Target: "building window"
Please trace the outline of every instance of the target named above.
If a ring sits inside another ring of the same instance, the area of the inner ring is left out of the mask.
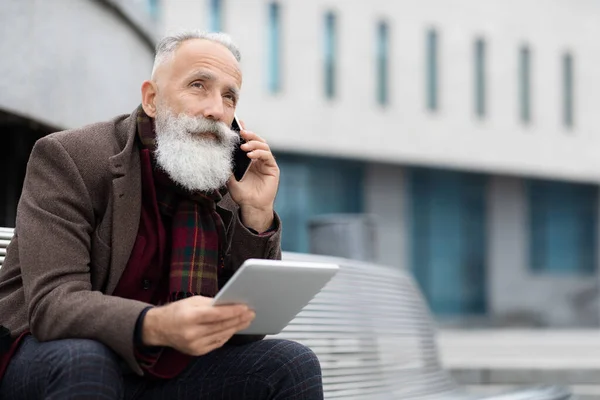
[[[320,215],[331,214],[358,214],[364,211],[363,195],[364,189],[364,164],[360,162],[327,158],[280,154],[277,159],[281,172],[281,182],[275,204],[275,208],[285,227],[285,231],[282,236],[282,247],[283,251],[310,252],[310,239],[309,224],[312,218]]]
[[[324,67],[325,69],[324,73],[325,77],[325,96],[330,99],[335,97],[336,93],[336,50],[336,15],[332,12],[328,12],[325,17],[325,63]]]
[[[527,123],[531,122],[531,80],[530,76],[531,70],[531,56],[529,47],[524,46],[520,48],[519,61],[519,93],[520,97],[519,101],[520,107],[520,117],[522,122]]]
[[[530,237],[530,265],[532,270],[536,272],[559,274],[576,274],[580,275],[593,274],[596,268],[596,237],[598,213],[598,195],[596,186],[553,181],[531,180],[528,184],[529,217]]]
[[[426,54],[427,60],[426,59],[427,71],[426,87],[427,93],[427,106],[429,110],[434,111],[438,109],[438,33],[434,30],[429,30],[427,34],[427,50]]]
[[[388,104],[389,100],[389,79],[388,75],[389,71],[389,28],[387,22],[380,22],[377,27],[377,100],[379,104],[383,106]]]
[[[278,93],[281,89],[280,58],[280,37],[281,33],[280,20],[280,4],[277,2],[271,2],[269,5],[268,46],[268,74],[267,78],[269,91],[272,93]]]
[[[574,110],[573,106],[574,100],[574,76],[573,59],[571,54],[567,53],[563,57],[563,115],[564,123],[566,127],[572,127],[574,124]]]
[[[209,30],[213,32],[222,32],[222,0],[209,0]]]
[[[486,70],[485,59],[486,47],[483,39],[478,39],[475,43],[474,55],[475,63],[475,112],[478,117],[484,117],[486,113]]]
[[[159,11],[159,0],[147,0],[148,12],[150,15],[154,20],[158,19]]]
[[[481,174],[467,173],[448,170],[421,168],[409,168],[407,172],[407,192],[410,197],[408,202],[410,253],[412,270],[432,310],[439,316],[484,314],[487,310],[486,267],[486,195],[487,177]]]

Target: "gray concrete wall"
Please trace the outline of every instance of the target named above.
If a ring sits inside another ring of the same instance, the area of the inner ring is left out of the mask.
[[[131,26],[104,2],[88,0],[3,0],[1,4],[0,21],[0,55],[0,108],[58,127],[74,127],[130,112],[139,104],[141,83],[150,76],[153,59],[153,50]],[[140,14],[146,12],[144,2],[137,2],[137,6]]]
[[[577,303],[576,298],[583,293],[593,292],[598,286],[596,277],[556,276],[531,272],[529,265],[528,205],[523,180],[505,177],[491,177],[489,186],[488,217],[488,280],[490,312],[493,316],[508,320],[519,319],[518,314],[529,315],[540,320],[543,325],[564,326],[598,324],[598,314],[590,309],[586,309]]]

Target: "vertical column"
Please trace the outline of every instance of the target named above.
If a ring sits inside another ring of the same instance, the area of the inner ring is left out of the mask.
[[[488,196],[488,277],[488,301],[490,314],[505,315],[517,310],[521,310],[527,307],[527,297],[530,293],[527,287],[528,280],[527,261],[528,238],[527,229],[527,208],[522,179],[493,176],[490,182]]]
[[[406,235],[410,225],[405,211],[407,206],[406,201],[405,178],[403,169],[398,166],[378,164],[371,164],[367,166],[365,177],[365,212],[375,217],[377,243],[376,246],[377,262],[386,265],[409,269],[408,262],[409,258],[406,240]]]

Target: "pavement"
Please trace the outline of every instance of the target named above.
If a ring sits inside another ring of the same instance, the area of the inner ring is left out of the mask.
[[[440,329],[438,336],[438,343],[442,365],[461,383],[475,390],[484,392],[527,385],[546,384],[558,384],[570,386],[579,399],[600,400],[600,330],[584,330],[486,329],[478,330]]]

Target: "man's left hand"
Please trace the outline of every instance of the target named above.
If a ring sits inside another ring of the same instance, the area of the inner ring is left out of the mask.
[[[237,181],[233,175],[229,178],[228,187],[231,197],[240,207],[242,222],[245,226],[261,233],[269,229],[273,222],[274,214],[274,203],[278,188],[280,172],[274,157],[266,141],[253,132],[245,130],[242,122],[241,137],[246,141],[241,148],[247,152],[247,156],[252,160],[249,167],[241,181]]]

